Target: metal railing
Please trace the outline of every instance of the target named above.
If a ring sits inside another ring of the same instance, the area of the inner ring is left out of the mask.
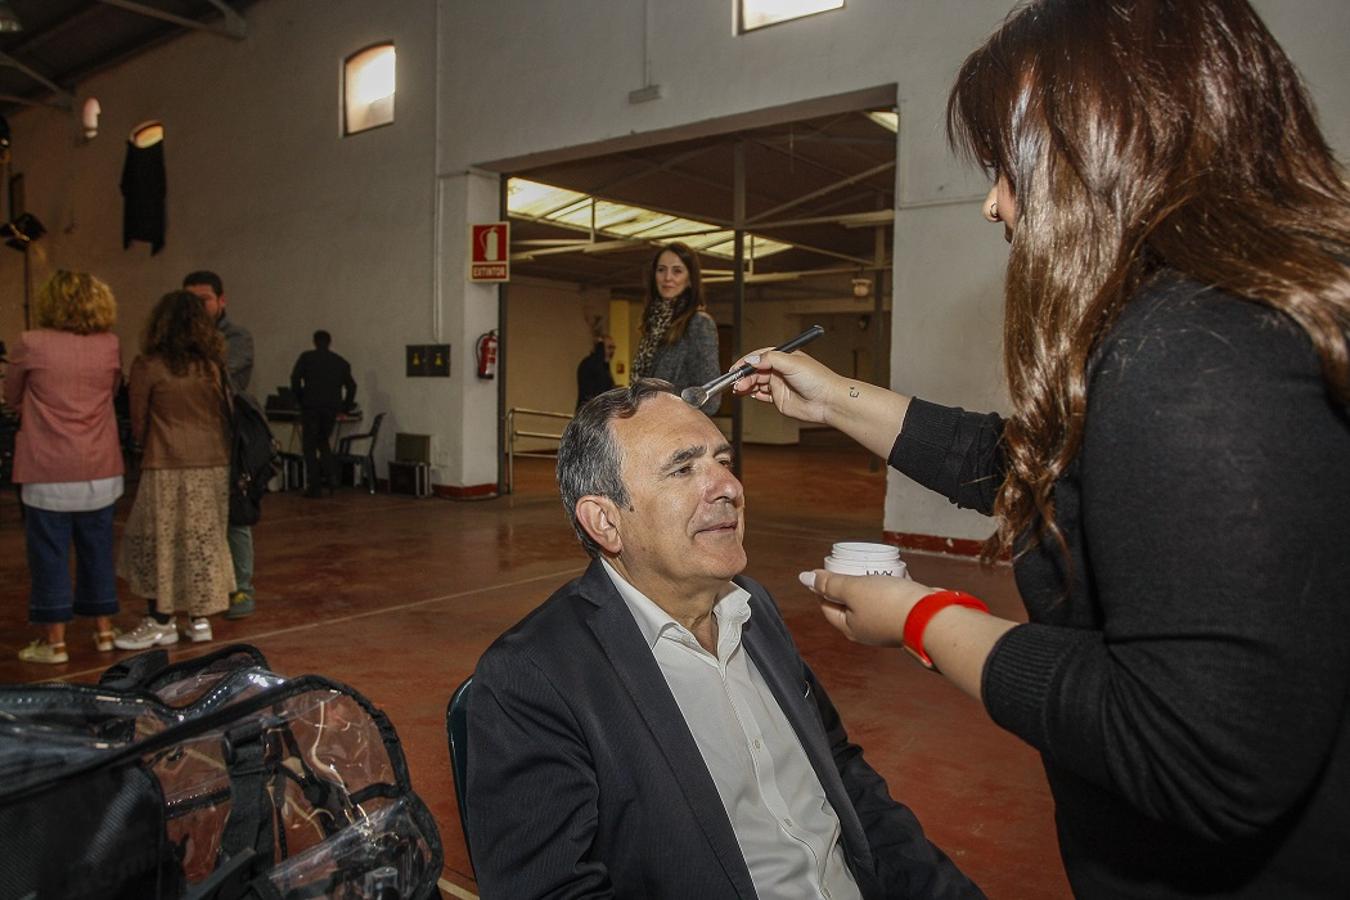
[[[516,451],[517,438],[541,439],[555,441],[559,441],[563,435],[531,430],[518,430],[516,417],[520,416],[569,421],[573,418],[572,414],[542,410],[514,407],[509,409],[506,414],[507,454],[507,474],[505,486],[506,493],[514,493],[514,462],[516,457],[542,458],[555,459],[557,454],[534,451]]]

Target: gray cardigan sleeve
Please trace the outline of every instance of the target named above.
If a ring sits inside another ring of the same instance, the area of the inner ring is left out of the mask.
[[[681,373],[688,379],[680,387],[705,384],[721,375],[718,359],[718,339],[716,323],[709,314],[698,312],[690,319],[686,333],[681,343],[685,344],[685,358]],[[709,399],[701,409],[708,415],[714,414],[720,404],[721,395]]]

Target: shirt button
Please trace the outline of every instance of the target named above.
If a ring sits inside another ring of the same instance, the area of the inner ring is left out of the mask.
[[[762,743],[760,739],[756,738],[752,741],[752,747],[757,751],[762,750]]]
[[[783,823],[789,827],[793,827],[795,822],[790,818],[785,818]]]

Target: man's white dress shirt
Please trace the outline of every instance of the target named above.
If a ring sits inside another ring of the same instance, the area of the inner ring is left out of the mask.
[[[862,900],[844,857],[839,821],[791,725],[741,643],[741,631],[751,614],[748,592],[730,582],[712,610],[719,628],[716,656],[703,649],[694,635],[602,561],[608,574],[636,620],[689,727],[728,814],[759,897],[789,900]]]

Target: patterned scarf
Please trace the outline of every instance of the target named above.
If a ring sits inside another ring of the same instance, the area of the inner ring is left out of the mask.
[[[656,352],[663,343],[672,321],[676,302],[666,302],[657,300],[658,305],[647,322],[632,365],[633,378],[650,377]]]

